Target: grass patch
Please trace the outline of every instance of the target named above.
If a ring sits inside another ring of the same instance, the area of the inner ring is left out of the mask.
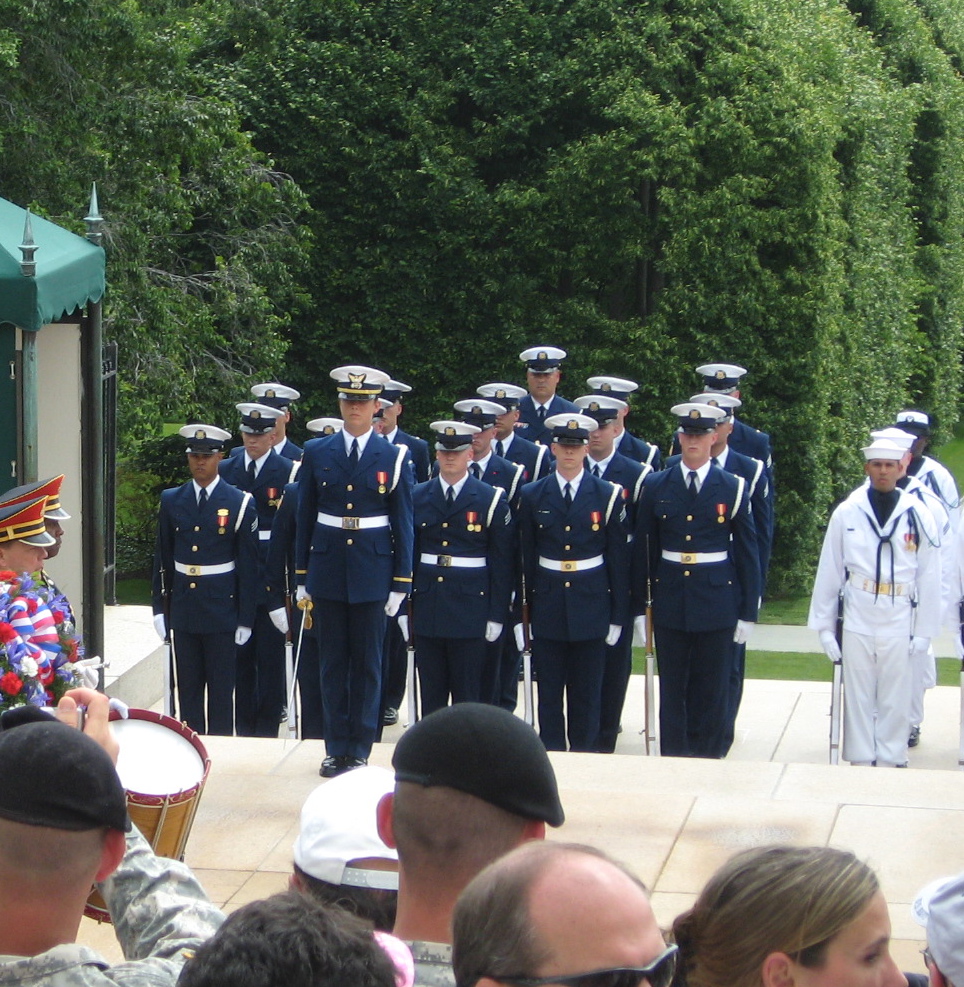
[[[810,594],[791,597],[785,597],[765,600],[759,614],[759,622],[764,624],[806,626],[810,600]]]
[[[151,581],[145,578],[119,579],[116,584],[116,593],[118,605],[152,605],[152,592]]]

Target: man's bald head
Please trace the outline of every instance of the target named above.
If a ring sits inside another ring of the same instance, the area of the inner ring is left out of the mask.
[[[555,975],[570,976],[598,969],[645,966],[663,952],[664,944],[644,886],[634,875],[593,847],[545,842],[524,845],[489,866],[470,883],[458,901],[453,918],[454,940],[453,964],[458,987],[471,987],[480,981],[487,981],[485,987],[500,983],[500,978],[538,978]]]

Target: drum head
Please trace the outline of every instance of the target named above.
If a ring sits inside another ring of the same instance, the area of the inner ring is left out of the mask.
[[[200,784],[205,775],[205,759],[192,741],[193,734],[172,718],[153,714],[151,719],[137,718],[137,714],[143,715],[144,711],[131,710],[131,718],[113,720],[111,725],[120,748],[116,769],[124,788],[131,793],[156,796],[172,795],[192,789]]]

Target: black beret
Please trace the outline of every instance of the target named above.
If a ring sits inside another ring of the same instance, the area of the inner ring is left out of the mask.
[[[554,773],[544,746],[532,728],[506,710],[486,704],[460,703],[434,712],[407,729],[396,746],[392,761],[397,781],[417,783],[426,787],[443,786],[461,791],[522,817],[546,822],[552,826],[560,826],[565,818]]]
[[[76,831],[107,827],[127,832],[132,827],[127,813],[126,794],[111,759],[101,746],[78,730],[47,716],[44,721],[29,722],[0,732],[0,817],[24,824]]]

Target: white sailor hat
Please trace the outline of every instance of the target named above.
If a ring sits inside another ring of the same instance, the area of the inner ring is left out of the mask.
[[[927,945],[934,962],[949,984],[964,983],[964,881],[964,873],[951,877],[942,877],[930,883],[923,888],[912,905],[912,914],[917,923],[925,928]]]
[[[528,393],[525,388],[512,384],[497,382],[484,384],[477,388],[477,393],[481,396],[495,401],[503,405],[508,410],[514,410]]]
[[[483,430],[477,426],[466,422],[450,420],[442,420],[431,422],[430,427],[436,434],[435,449],[441,451],[461,451],[470,448],[472,436]]]
[[[381,396],[392,404],[401,401],[402,395],[412,392],[411,386],[396,380],[388,379],[384,384]]]
[[[342,419],[331,417],[321,417],[310,420],[306,423],[306,427],[309,431],[323,436],[337,433],[343,429],[344,423]]]
[[[587,379],[586,384],[597,394],[608,395],[625,401],[631,393],[639,389],[639,384],[631,380],[612,376],[594,376]]]
[[[898,413],[896,417],[896,426],[919,437],[931,435],[929,416],[925,413],[914,410],[903,410]]]
[[[736,365],[721,363],[712,363],[698,366],[695,371],[704,377],[704,389],[724,392],[738,389],[740,379],[747,373],[746,369]]]
[[[179,429],[179,435],[188,441],[186,452],[194,454],[212,454],[222,450],[226,441],[231,438],[231,433],[223,429],[211,425],[201,424],[188,424]]]
[[[565,350],[558,347],[541,345],[527,348],[520,355],[520,359],[525,362],[529,371],[536,373],[548,373],[558,368],[562,360],[566,358],[567,354]]]
[[[301,810],[299,833],[293,848],[294,863],[311,877],[331,884],[392,890],[398,887],[397,868],[390,870],[364,869],[352,866],[353,862],[375,859],[397,862],[397,852],[382,841],[377,831],[377,807],[380,800],[394,789],[395,781],[393,773],[385,768],[367,765],[327,781],[318,787],[308,796]]]
[[[278,419],[285,415],[283,410],[258,403],[244,402],[236,405],[237,410],[241,413],[240,431],[249,434],[264,434],[271,431],[275,428]]]
[[[870,434],[873,441],[886,440],[895,444],[909,451],[916,440],[916,436],[898,427],[894,426],[871,431]]]
[[[388,375],[381,371],[360,365],[347,365],[336,368],[330,372],[330,377],[337,383],[339,400],[369,400],[380,395],[385,385],[390,379]]]
[[[585,415],[594,419],[598,427],[609,423],[617,419],[620,411],[628,407],[625,401],[617,398],[598,394],[593,394],[579,397],[573,400],[576,405]]]
[[[720,421],[731,421],[735,410],[743,404],[741,400],[729,394],[712,392],[698,393],[690,397],[688,402],[703,404],[722,409],[725,417]]]
[[[550,430],[552,442],[567,445],[585,445],[588,441],[590,432],[595,431],[599,426],[595,419],[585,414],[567,412],[550,416],[545,419],[545,427]]]
[[[507,412],[506,406],[490,400],[478,398],[459,401],[454,404],[454,409],[461,414],[463,421],[477,426],[481,429],[486,429],[494,426],[497,418]]]
[[[251,392],[254,397],[258,398],[260,403],[285,410],[291,402],[299,399],[301,395],[299,391],[291,387],[274,382],[252,385]]]
[[[861,448],[866,461],[874,460],[878,459],[883,460],[899,460],[903,458],[907,451],[903,446],[895,442],[884,439],[875,439],[871,445]]]
[[[703,433],[713,432],[718,424],[726,417],[726,412],[721,408],[702,403],[692,402],[676,404],[671,409],[671,413],[677,416],[679,420],[678,431],[698,434]]]

